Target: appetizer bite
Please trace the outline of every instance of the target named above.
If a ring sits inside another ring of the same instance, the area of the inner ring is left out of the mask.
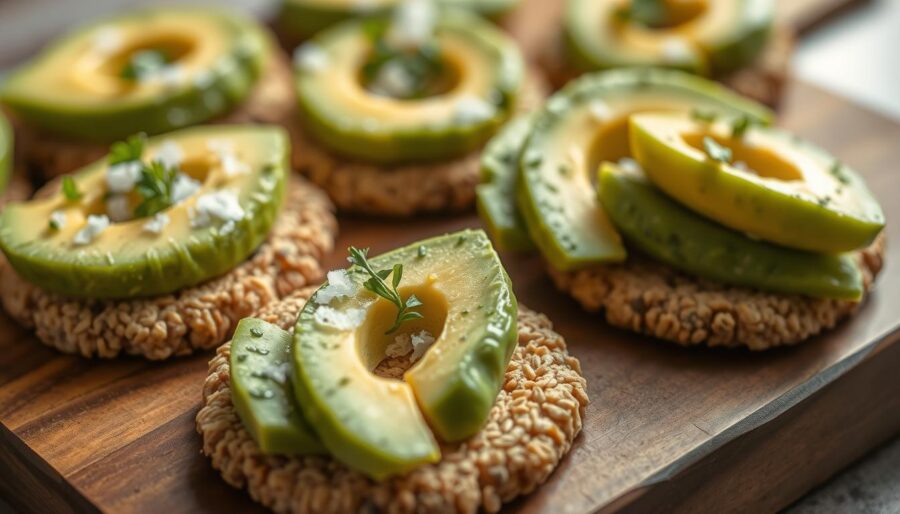
[[[280,10],[275,24],[281,37],[290,43],[294,44],[304,41],[324,29],[348,19],[364,16],[384,15],[404,0],[282,0]],[[436,2],[440,7],[467,9],[488,17],[497,18],[507,13],[517,5],[520,0],[428,0]]]
[[[542,97],[541,88],[525,71],[524,61],[515,43],[489,22],[463,11],[436,12],[429,2],[415,0],[401,4],[392,16],[348,21],[323,31],[295,51],[296,85],[301,115],[295,142],[295,168],[325,189],[341,210],[403,217],[421,212],[456,211],[471,207],[478,178],[479,154],[482,147],[515,110],[536,107]]]
[[[486,182],[479,187],[480,211],[496,242],[516,251],[536,248],[546,260],[555,283],[589,310],[604,312],[610,324],[686,345],[739,346],[761,349],[800,342],[830,327],[856,310],[881,267],[884,219],[880,207],[856,172],[802,139],[765,125],[772,119],[766,109],[706,80],[680,72],[648,69],[614,71],[582,77],[549,99],[543,110],[511,125],[490,146],[485,155]]]
[[[350,268],[328,272],[328,282],[316,291],[308,288],[264,309],[255,319],[243,319],[231,342],[222,346],[211,363],[203,392],[204,404],[197,416],[197,428],[203,439],[203,450],[230,484],[248,489],[252,497],[275,511],[301,513],[356,512],[366,508],[381,512],[491,512],[543,482],[570,449],[588,401],[578,361],[567,354],[565,342],[545,317],[518,306],[507,275],[483,231],[465,231],[422,241],[371,259],[366,251],[350,247]]]
[[[769,0],[566,0],[562,23],[561,43],[550,51],[545,59],[551,77],[558,86],[581,73],[627,67],[664,67],[722,80],[732,87],[771,106],[777,102],[783,80],[786,75],[791,42],[784,28],[773,29],[775,2]]]
[[[237,123],[248,122],[280,123],[294,111],[288,64],[271,43],[269,34],[252,19],[209,8],[166,7],[134,12],[97,22],[63,37],[12,74],[0,87],[0,101],[14,116],[14,123],[25,162],[48,178],[68,173],[102,157],[110,144],[142,131],[151,135],[212,121]]]
[[[319,191],[299,177],[289,178],[289,139],[282,129],[270,126],[227,125],[186,129],[147,140],[141,135],[113,145],[107,158],[43,187],[32,201],[8,204],[0,214],[0,247],[9,262],[0,268],[0,298],[6,311],[25,327],[34,328],[39,340],[64,352],[112,358],[124,352],[157,360],[217,346],[228,338],[237,321],[290,291],[321,279],[320,258],[331,249],[336,225],[329,202]]]

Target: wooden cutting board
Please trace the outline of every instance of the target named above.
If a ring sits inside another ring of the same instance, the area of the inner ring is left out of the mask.
[[[583,431],[569,456],[539,491],[511,505],[508,511],[526,513],[583,513],[599,511],[766,511],[783,507],[868,450],[900,431],[900,272],[900,249],[890,244],[887,265],[861,314],[831,333],[795,348],[767,352],[689,350],[612,329],[555,290],[536,259],[504,254],[520,302],[548,314],[582,363],[593,403],[588,407]],[[226,486],[202,455],[194,423],[209,354],[157,364],[135,359],[99,362],[59,354],[40,345],[27,333],[0,315],[0,495],[23,512],[148,512],[183,513],[262,512],[245,493]],[[825,147],[865,175],[888,214],[888,241],[900,241],[900,174],[894,172],[900,159],[900,125],[808,85],[791,84],[781,124]],[[338,247],[371,246],[376,253],[434,234],[480,224],[474,215],[458,217],[433,217],[400,223],[344,218]],[[344,266],[340,251],[330,258],[330,267]]]

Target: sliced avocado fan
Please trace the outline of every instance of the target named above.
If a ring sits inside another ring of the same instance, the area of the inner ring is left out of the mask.
[[[626,69],[588,75],[576,80],[549,99],[542,110],[538,112],[520,155],[517,188],[517,204],[531,238],[551,265],[559,270],[570,270],[598,264],[622,261],[627,256],[620,237],[596,202],[594,183],[599,164],[604,161],[615,161],[630,157],[627,119],[632,113],[658,110],[687,112],[701,110],[723,118],[747,117],[763,125],[771,120],[771,112],[757,103],[747,100],[708,80],[673,70],[643,69]]]
[[[396,164],[419,161],[436,161],[460,156],[481,147],[509,117],[516,103],[524,75],[524,60],[513,40],[489,22],[465,11],[447,11],[435,16],[433,30],[424,35],[396,29],[398,22],[386,16],[348,21],[325,30],[300,47],[295,54],[295,82],[303,125],[320,145],[344,156],[375,164]]]
[[[68,296],[95,299],[144,297],[171,293],[226,273],[245,260],[267,237],[282,205],[289,152],[288,136],[281,128],[266,126],[221,125],[185,129],[145,141],[136,137],[113,146],[110,156],[64,178],[60,190],[49,196],[7,205],[0,215],[0,248],[20,277],[44,289]]]
[[[664,192],[687,207],[723,225],[763,240],[789,247],[813,252],[834,253],[856,250],[870,245],[884,227],[885,221],[881,208],[857,173],[824,151],[798,138],[776,129],[724,122],[708,123],[677,114],[640,114],[630,119],[630,138],[632,151],[650,179]]]
[[[453,442],[468,438],[482,428],[502,384],[505,370],[516,344],[517,305],[507,276],[484,232],[468,230],[423,241],[369,260],[369,266],[384,281],[390,283],[407,302],[414,295],[418,300],[414,315],[392,332],[398,307],[370,290],[372,275],[357,264],[341,275],[329,275],[329,283],[320,288],[301,311],[293,334],[294,392],[306,418],[330,453],[338,460],[377,479],[404,472],[422,464],[440,460],[440,451],[432,430],[444,441]],[[385,357],[388,347],[406,338],[414,344],[432,342],[430,349],[406,371],[403,381],[378,377],[371,372]]]
[[[696,276],[726,284],[749,287],[760,290],[857,301],[863,293],[862,275],[851,254],[827,255],[794,250],[754,240],[722,226],[695,213],[669,198],[638,173],[627,172],[612,163],[604,163],[599,174],[598,195],[604,210],[627,241],[654,259]]]
[[[565,43],[570,64],[582,72],[628,67],[667,67],[701,75],[720,75],[748,65],[761,53],[770,37],[776,4],[773,0],[676,0],[649,1],[641,0],[568,0],[563,21]]]
[[[62,38],[11,75],[0,88],[0,101],[27,122],[41,128],[79,140],[107,144],[139,132],[157,134],[207,121],[226,112],[246,98],[261,73],[270,50],[269,35],[251,19],[210,8],[165,7],[137,11],[92,24]]]

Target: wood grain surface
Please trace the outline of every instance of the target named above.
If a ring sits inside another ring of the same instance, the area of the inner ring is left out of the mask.
[[[860,314],[831,333],[794,348],[759,354],[741,351],[686,349],[611,329],[554,289],[537,259],[503,255],[521,302],[549,315],[582,362],[593,403],[588,408],[583,432],[569,457],[539,491],[511,505],[509,511],[527,513],[682,510],[755,512],[781,508],[857,457],[900,430],[900,343],[900,251],[889,243],[889,258],[875,291]],[[30,334],[0,315],[0,494],[25,512],[144,512],[187,513],[262,512],[245,493],[226,486],[202,455],[194,423],[209,354],[155,364],[133,358],[101,363],[59,354],[38,344]],[[781,124],[821,145],[864,174],[887,212],[889,242],[900,240],[900,178],[895,169],[900,161],[900,125],[810,86],[797,83],[789,89]],[[458,217],[433,217],[400,223],[342,217],[339,249],[352,244],[380,252],[424,237],[480,223],[474,215]],[[343,253],[331,255],[329,266],[343,266]]]

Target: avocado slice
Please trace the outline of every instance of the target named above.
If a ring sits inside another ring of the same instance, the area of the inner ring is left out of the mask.
[[[508,122],[489,142],[482,153],[481,162],[482,182],[476,188],[476,203],[479,215],[496,247],[501,250],[522,252],[533,251],[535,247],[528,234],[525,222],[514,201],[518,174],[519,155],[530,132],[533,115],[522,115]]]
[[[597,208],[593,183],[600,161],[615,161],[630,156],[627,119],[633,113],[647,111],[682,111],[700,110],[726,118],[744,116],[766,125],[773,117],[769,110],[705,79],[673,70],[651,69],[623,69],[582,76],[551,97],[536,117],[520,159],[520,177],[518,183],[517,202],[532,239],[552,266],[563,271],[598,264],[625,260],[626,252],[617,233],[601,209]]]
[[[62,38],[11,75],[0,88],[0,101],[22,119],[39,127],[83,141],[110,143],[139,132],[156,134],[207,121],[228,111],[246,97],[260,75],[270,49],[269,36],[252,20],[222,11],[206,8],[168,7],[138,11],[92,24]]]
[[[398,311],[393,304],[362,287],[369,275],[356,266],[347,272],[346,296],[335,298],[320,288],[300,313],[294,333],[295,393],[306,417],[334,458],[377,479],[404,472],[421,464],[440,460],[440,451],[429,425],[443,441],[453,442],[467,438],[482,428],[502,384],[505,370],[516,344],[517,304],[506,274],[484,231],[467,230],[422,241],[369,260],[374,270],[391,269],[398,264],[403,265],[399,293],[405,298],[414,293],[423,305],[417,309],[424,318],[405,322],[398,333],[386,335]],[[435,339],[430,350],[405,373],[403,381],[380,378],[371,373],[396,337],[425,331]]]
[[[345,156],[379,164],[441,160],[461,155],[481,147],[509,117],[515,105],[524,78],[524,60],[514,41],[487,21],[464,11],[447,11],[436,20],[434,36],[429,42],[437,46],[428,65],[440,70],[424,73],[434,85],[420,98],[402,98],[374,90],[368,70],[378,62],[371,59],[376,50],[384,47],[382,37],[389,33],[392,21],[386,17],[348,21],[320,33],[297,51],[296,88],[304,126],[319,144]],[[412,67],[400,65],[398,73],[409,78]]]
[[[112,194],[112,178],[116,176],[107,160],[98,161],[73,174],[69,186],[78,198],[68,198],[66,186],[51,196],[7,205],[0,215],[0,248],[20,276],[43,289],[74,297],[93,298],[129,298],[167,294],[221,275],[243,261],[265,240],[282,204],[289,153],[288,137],[282,128],[265,126],[220,125],[186,129],[150,139],[144,151],[145,160],[178,160],[176,179],[169,184],[171,198],[181,200],[150,217],[127,218],[115,223],[112,197],[122,199],[128,209],[138,210],[141,201],[137,176],[129,192]]]
[[[283,34],[293,41],[301,41],[312,37],[318,32],[343,21],[361,16],[383,15],[402,1],[400,0],[371,0],[363,3],[358,0],[283,0],[276,23]],[[518,4],[519,0],[435,0],[440,7],[467,9],[487,17],[494,18],[505,14]]]
[[[7,120],[4,115],[0,112],[0,194],[4,191],[7,185],[12,172],[13,160],[13,153],[14,145],[13,132]]]
[[[604,210],[629,243],[659,261],[690,274],[722,283],[768,291],[847,300],[859,300],[863,292],[863,280],[859,269],[850,254],[832,255],[817,254],[785,248],[752,239],[717,224],[682,206],[662,193],[640,174],[629,173],[610,163],[604,163],[600,169],[598,194]]]
[[[682,115],[666,114],[640,114],[630,120],[631,149],[651,180],[668,195],[697,212],[731,228],[780,245],[816,252],[835,253],[855,250],[870,245],[883,228],[885,221],[881,208],[859,175],[824,151],[800,139],[773,128],[751,127],[736,138],[729,122],[704,123]],[[724,162],[711,158],[703,148],[708,140],[731,153],[731,159]]]
[[[312,428],[308,425],[296,403],[291,384],[291,353],[292,335],[276,326],[258,319],[246,318],[238,323],[231,342],[230,360],[232,401],[241,420],[262,451],[267,454],[299,455],[324,454],[325,450]]]
[[[568,57],[574,67],[582,72],[624,67],[668,67],[702,75],[720,75],[747,65],[762,51],[770,36],[774,13],[774,0],[668,0],[657,3],[654,19],[641,19],[638,2],[624,2],[617,0],[568,0],[564,16],[564,38]]]

